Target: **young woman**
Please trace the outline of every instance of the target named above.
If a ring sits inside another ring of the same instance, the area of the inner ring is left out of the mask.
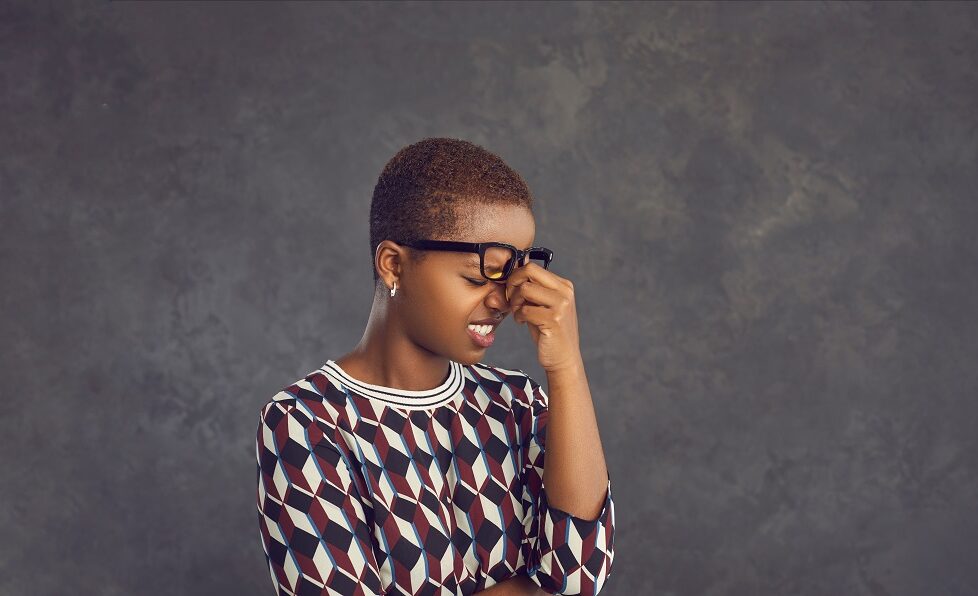
[[[289,594],[597,594],[610,575],[614,554],[614,502],[580,349],[573,283],[548,269],[554,252],[534,244],[535,226],[527,183],[498,157],[469,141],[430,137],[401,149],[386,165],[375,187],[369,217],[375,292],[366,329],[357,347],[277,392],[261,409],[257,440],[259,525],[269,570],[278,594]],[[548,392],[521,370],[483,363],[497,327],[507,315],[527,327],[547,376]]]

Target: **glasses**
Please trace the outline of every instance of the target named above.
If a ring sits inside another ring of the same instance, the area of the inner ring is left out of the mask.
[[[480,271],[483,277],[492,281],[504,281],[517,266],[525,266],[527,257],[547,270],[554,256],[553,250],[542,247],[532,247],[525,250],[520,250],[511,245],[497,242],[485,242],[479,243],[433,240],[402,241],[401,244],[421,250],[428,250],[479,253]]]

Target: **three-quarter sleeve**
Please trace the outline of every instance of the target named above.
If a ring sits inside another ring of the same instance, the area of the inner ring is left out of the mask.
[[[260,533],[271,577],[278,594],[320,594],[365,596],[385,593],[373,546],[371,525],[366,514],[367,508],[356,483],[348,460],[317,420],[294,399],[271,401],[262,408],[257,434],[256,454],[258,467],[257,500]]]
[[[548,413],[548,395],[537,382],[527,376],[526,394],[532,401],[521,422],[523,469],[524,538],[522,549],[528,576],[539,586],[550,593],[568,595],[597,595],[610,575],[614,556],[614,507],[609,476],[604,504],[596,519],[592,520],[580,518],[549,504],[543,481]]]

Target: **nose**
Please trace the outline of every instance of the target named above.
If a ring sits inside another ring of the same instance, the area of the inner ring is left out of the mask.
[[[488,305],[494,309],[504,314],[510,312],[510,306],[505,294],[506,286],[506,282],[490,282],[495,286],[486,299]]]

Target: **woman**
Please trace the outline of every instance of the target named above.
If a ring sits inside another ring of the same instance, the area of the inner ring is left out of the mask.
[[[535,232],[530,193],[524,180],[497,156],[470,142],[431,137],[401,149],[386,165],[374,189],[369,218],[375,292],[365,331],[357,347],[279,391],[262,409],[257,437],[259,527],[272,580],[279,594],[597,594],[610,574],[613,559],[614,510],[610,483],[580,351],[573,284],[548,269],[553,252],[533,245]],[[516,323],[526,324],[548,381],[548,392],[522,371],[482,363],[499,323],[511,312]]]

